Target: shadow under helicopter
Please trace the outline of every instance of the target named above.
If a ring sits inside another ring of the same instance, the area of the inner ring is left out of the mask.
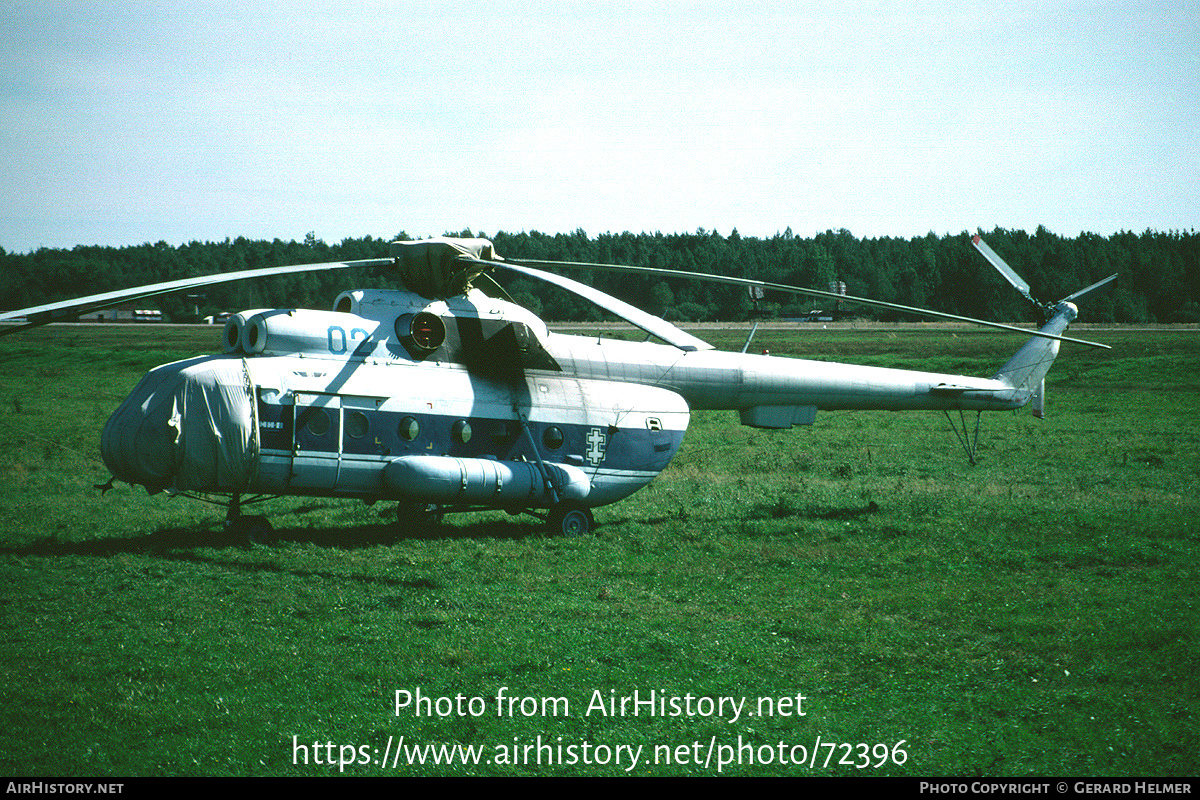
[[[49,557],[76,556],[110,557],[120,555],[150,555],[174,560],[219,563],[238,568],[295,572],[267,564],[247,564],[201,555],[201,551],[233,549],[271,551],[271,546],[248,541],[244,533],[217,519],[189,526],[163,528],[139,535],[66,542],[55,537],[43,537],[23,546],[0,546],[0,555]],[[353,550],[388,546],[403,541],[426,540],[518,540],[548,536],[543,526],[527,519],[491,517],[454,525],[434,524],[405,529],[393,522],[311,526],[297,524],[272,530],[271,545],[300,544],[335,550]],[[800,520],[852,520],[880,513],[880,507],[872,501],[864,507],[822,509],[805,512],[794,510],[785,499],[776,503],[753,506],[742,518],[743,522],[788,518]],[[660,525],[691,521],[690,514],[683,506],[677,512],[644,517],[616,517],[608,521],[608,526],[618,527],[625,524]],[[298,516],[327,507],[310,505],[294,509],[291,513]],[[407,585],[404,581],[370,577],[370,581]],[[334,576],[334,574],[306,570],[305,574]]]
[[[23,546],[1,546],[1,555],[43,557],[88,556],[105,558],[122,555],[155,556],[173,560],[219,563],[240,568],[278,570],[282,569],[268,564],[248,564],[209,557],[202,552],[234,549],[270,552],[271,548],[249,543],[245,536],[217,520],[192,526],[163,528],[140,535],[73,541],[64,541],[54,537],[43,537]],[[418,530],[402,530],[393,523],[370,523],[353,526],[282,527],[273,531],[275,545],[293,544],[309,545],[332,550],[354,550],[385,546],[408,540],[516,540],[543,535],[540,526],[526,522],[494,519],[473,522],[462,526],[436,526]],[[374,578],[379,581],[404,585],[403,581]],[[309,571],[304,574],[327,574],[320,571]]]

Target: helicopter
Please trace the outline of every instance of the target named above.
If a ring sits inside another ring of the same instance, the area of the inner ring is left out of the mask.
[[[0,313],[1,335],[142,298],[229,282],[298,272],[366,267],[393,270],[405,288],[344,290],[330,309],[250,309],[230,316],[222,332],[223,351],[162,365],[149,371],[107,421],[101,437],[101,455],[114,481],[224,504],[227,526],[255,541],[271,538],[270,520],[243,512],[246,505],[288,495],[396,501],[398,522],[410,528],[434,524],[449,512],[495,509],[538,516],[556,533],[578,537],[595,529],[594,508],[620,501],[649,484],[679,452],[693,410],[733,410],[745,426],[775,429],[814,424],[818,410],[943,410],[974,464],[981,412],[1033,406],[1034,415],[1044,415],[1044,378],[1064,341],[1104,348],[1108,346],[1062,335],[1078,314],[1077,302],[1115,281],[1116,274],[1051,304],[1035,300],[1027,283],[976,234],[972,244],[1040,313],[1044,322],[1035,330],[806,288],[741,278],[625,265],[503,259],[488,239],[443,237],[391,243],[388,258],[274,267],[183,279]],[[802,294],[1018,331],[1030,337],[992,377],[984,378],[776,357],[720,350],[681,328],[547,267],[565,267],[713,281],[750,287],[752,299],[766,290]],[[543,281],[580,295],[661,341],[630,341],[552,332],[540,317],[512,301],[490,276],[503,272]],[[973,441],[964,415],[977,412]],[[962,430],[949,415],[957,410]]]

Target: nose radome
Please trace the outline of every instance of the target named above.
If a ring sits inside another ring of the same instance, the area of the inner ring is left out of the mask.
[[[106,465],[119,480],[143,486],[152,493],[164,490],[225,492],[245,490],[252,479],[257,462],[258,448],[249,381],[241,357],[207,356],[163,365],[149,372],[109,419],[102,434],[101,451]]]

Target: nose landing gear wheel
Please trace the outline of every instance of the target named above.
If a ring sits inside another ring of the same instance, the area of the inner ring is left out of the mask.
[[[234,519],[225,521],[226,529],[231,532],[234,536],[242,538],[247,546],[270,546],[276,542],[277,537],[269,520],[265,516],[249,515],[240,515]]]
[[[277,536],[269,520],[262,516],[248,516],[243,518],[242,526],[247,540],[251,545],[258,545],[269,546],[275,543]]]
[[[242,504],[240,494],[235,493],[231,496],[227,509],[227,514],[224,524],[226,530],[235,536],[243,538],[247,546],[265,545],[269,546],[275,543],[277,537],[268,518],[264,516],[254,515],[245,515],[241,513]]]
[[[594,530],[595,524],[592,512],[588,508],[568,503],[563,503],[551,509],[548,519],[548,527],[552,534],[570,537],[576,537],[588,535]]]

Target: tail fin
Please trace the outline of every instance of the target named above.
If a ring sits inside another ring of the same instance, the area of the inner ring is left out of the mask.
[[[1029,391],[1033,414],[1039,418],[1044,418],[1045,377],[1060,349],[1061,341],[1037,336],[1025,343],[993,377],[1020,391]],[[1042,303],[1033,297],[1028,284],[976,235],[971,242],[997,270],[1027,299],[1047,316],[1049,320],[1040,328],[1039,333],[1060,336],[1079,314],[1075,302],[1092,293],[1105,288],[1117,278],[1116,274],[1074,293],[1054,304]]]
[[[1023,345],[993,377],[1018,390],[1030,392],[1033,414],[1039,418],[1044,418],[1044,379],[1059,352],[1061,341],[1039,337],[1033,337]],[[1062,300],[1056,307],[1053,316],[1040,330],[1045,333],[1060,335],[1077,316],[1078,310],[1074,304]]]

